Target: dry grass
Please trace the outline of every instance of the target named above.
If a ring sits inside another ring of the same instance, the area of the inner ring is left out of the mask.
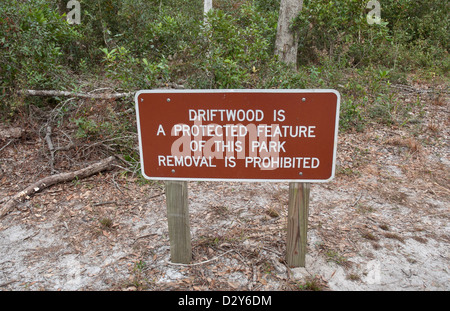
[[[384,235],[386,238],[393,239],[397,240],[403,243],[405,243],[405,242],[404,238],[397,234],[393,233],[385,233]]]
[[[380,239],[372,233],[367,231],[363,231],[361,234],[362,237],[369,240],[373,241],[377,241]]]
[[[395,136],[391,138],[389,138],[386,142],[386,144],[395,146],[404,147],[408,148],[411,152],[415,153],[416,152],[420,152],[423,148],[421,144],[415,138],[411,137],[405,137]]]

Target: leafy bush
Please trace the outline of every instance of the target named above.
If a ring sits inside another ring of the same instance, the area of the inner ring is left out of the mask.
[[[313,1],[305,0],[303,10],[294,25],[300,32],[299,61],[304,65],[320,62],[325,56],[344,67],[361,67],[376,65],[407,70],[426,66],[444,69],[441,72],[448,72],[449,27],[448,16],[450,5],[448,1],[433,0],[420,2],[408,0],[393,0],[381,1],[381,24],[368,25],[366,18],[368,11],[366,7],[368,1],[361,0],[327,1]]]
[[[109,51],[105,48],[100,49],[104,54],[104,62],[106,67],[107,77],[111,78],[119,82],[121,87],[127,89],[151,88],[157,86],[158,82],[167,82],[169,73],[167,61],[164,57],[158,62],[151,62],[145,58],[140,59],[133,56],[130,51],[123,47],[118,47]]]
[[[380,24],[369,25],[366,18],[367,14],[366,5],[367,1],[356,0],[334,1],[311,1],[305,0],[303,9],[292,27],[297,28],[300,34],[299,57],[300,62],[305,65],[311,62],[320,62],[324,57],[328,57],[343,67],[352,66],[364,66],[384,59],[380,48],[388,44],[392,41],[386,21]]]
[[[20,87],[29,88],[62,87],[66,81],[68,74],[64,67],[68,62],[63,51],[65,46],[72,44],[80,37],[77,31],[67,23],[47,1],[43,0],[30,1],[4,0],[0,4],[0,32],[2,36],[0,40],[0,68],[2,77],[0,87],[4,89],[12,89]]]
[[[23,88],[81,88],[74,76],[83,81],[95,78],[110,78],[111,86],[131,90],[156,87],[171,82],[182,84],[187,88],[338,88],[342,95],[341,125],[345,128],[363,128],[366,118],[386,123],[395,116],[396,106],[389,89],[381,86],[392,81],[404,81],[407,73],[423,70],[447,77],[449,68],[448,1],[431,0],[423,2],[408,0],[380,0],[382,23],[369,25],[366,18],[368,12],[366,0],[320,1],[304,0],[303,10],[290,26],[300,35],[298,57],[299,69],[295,70],[278,61],[273,53],[280,0],[214,0],[214,8],[205,19],[203,15],[203,0],[81,0],[81,25],[69,25],[64,19],[66,0],[56,1],[59,5],[43,0],[28,1],[4,0],[0,3],[0,89],[0,99],[3,107],[7,97],[13,90]],[[384,78],[380,72],[388,73]]]
[[[2,119],[7,117],[11,113],[22,106],[22,100],[15,95],[15,91],[19,89],[64,89],[70,85],[71,73],[67,66],[70,60],[66,53],[67,47],[75,45],[81,35],[65,21],[57,11],[55,6],[44,0],[29,1],[3,0],[0,3],[0,110]]]
[[[211,81],[209,84],[211,88],[235,88],[254,87],[259,76],[258,72],[271,61],[273,54],[273,43],[276,32],[276,14],[261,14],[254,6],[247,4],[242,4],[237,12],[229,14],[219,9],[215,9],[208,13],[206,24],[204,25],[201,43],[193,51],[198,62],[197,66],[209,73]]]

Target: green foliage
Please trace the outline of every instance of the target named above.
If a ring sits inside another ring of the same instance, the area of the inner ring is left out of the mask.
[[[77,138],[96,138],[96,137],[101,135],[101,133],[109,133],[112,127],[111,123],[106,121],[106,122],[97,123],[95,120],[87,118],[83,116],[77,119],[73,120],[74,122],[78,127],[78,129],[76,135]]]
[[[272,61],[273,55],[273,43],[276,32],[276,14],[263,14],[257,10],[255,6],[243,4],[238,11],[230,14],[219,9],[213,10],[208,14],[206,23],[203,27],[203,34],[204,38],[198,49],[194,49],[198,62],[198,67],[208,72],[211,78],[210,88],[235,88],[254,87],[259,75],[258,73],[262,68]]]
[[[256,0],[252,3],[258,8],[258,10],[265,12],[278,12],[279,10],[280,4],[280,0]]]
[[[448,50],[449,44],[448,1],[431,0],[419,2],[411,0],[381,0],[381,24],[369,25],[367,21],[367,0],[319,1],[305,0],[302,12],[292,23],[291,28],[300,38],[297,70],[278,61],[273,53],[280,0],[214,0],[214,9],[204,18],[203,13],[203,0],[81,0],[81,25],[69,25],[64,18],[66,1],[37,0],[33,1],[3,0],[0,4],[0,109],[5,110],[17,104],[12,95],[15,90],[25,88],[58,89],[80,88],[80,80],[97,78],[110,81],[110,86],[132,91],[157,87],[173,82],[192,88],[336,88],[342,93],[340,128],[362,130],[369,121],[387,124],[404,121],[409,107],[401,107],[389,87],[390,82],[404,82],[407,75],[416,72],[424,72],[425,76],[448,76],[449,64]],[[82,116],[77,116],[78,137],[96,137],[103,131],[114,132],[119,123],[103,124]]]
[[[0,107],[1,119],[5,119],[23,106],[23,102],[14,94],[17,89],[64,89],[70,83],[71,73],[67,68],[68,58],[65,54],[66,46],[72,45],[81,35],[65,21],[48,1],[40,0],[33,1],[3,0],[0,3]]]
[[[381,2],[381,24],[367,24],[366,16],[369,11],[366,7],[368,1],[360,0],[328,1],[311,1],[305,0],[303,10],[295,22],[293,27],[298,30],[302,39],[299,47],[300,63],[306,65],[319,62],[325,57],[329,58],[342,67],[384,66],[394,68],[399,67],[403,70],[409,70],[419,68],[424,66],[433,67],[444,73],[448,72],[449,27],[448,16],[450,6],[448,1],[433,0],[420,2],[408,0],[390,0]]]
[[[108,51],[107,47],[100,50],[104,53],[104,61],[107,74],[107,77],[120,82],[121,87],[128,89],[150,88],[156,86],[158,81],[164,82],[168,80],[168,66],[167,61],[164,57],[158,62],[151,62],[144,58],[140,59],[133,56],[129,50],[122,46]]]
[[[303,64],[307,64],[310,62],[318,62],[324,57],[328,57],[341,66],[364,66],[383,60],[383,53],[381,47],[389,46],[392,41],[387,24],[384,20],[380,25],[375,24],[371,25],[367,23],[367,12],[366,7],[367,1],[356,0],[334,1],[308,1],[306,0],[302,11],[293,25],[299,32],[301,37],[299,49],[300,55],[305,55],[299,60]]]
[[[19,88],[61,88],[67,81],[68,73],[65,67],[68,61],[64,54],[64,47],[71,44],[80,37],[78,32],[68,24],[48,2],[43,0],[30,1],[4,0],[0,3],[0,36],[0,70],[2,78],[0,82],[0,88],[8,90]]]

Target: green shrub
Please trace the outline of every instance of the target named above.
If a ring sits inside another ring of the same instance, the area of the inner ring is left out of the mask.
[[[109,51],[105,48],[101,49],[104,54],[104,62],[106,69],[107,76],[119,83],[121,88],[123,88],[132,90],[146,88],[151,88],[157,86],[158,82],[163,83],[168,81],[169,72],[167,60],[163,57],[157,62],[152,62],[143,57],[142,59],[134,57],[130,51],[124,47],[118,47]]]
[[[1,0],[0,5],[0,110],[3,119],[22,105],[22,100],[17,97],[15,92],[20,89],[64,89],[70,85],[71,71],[66,67],[70,60],[66,52],[68,46],[74,45],[81,35],[63,19],[57,11],[56,6],[44,0],[29,1],[7,0]]]
[[[443,73],[448,73],[449,28],[448,17],[450,6],[448,1],[433,0],[420,2],[408,0],[392,0],[380,1],[381,7],[381,24],[368,25],[366,18],[368,11],[366,7],[368,1],[361,0],[327,1],[313,1],[305,0],[303,9],[293,26],[299,31],[300,38],[299,53],[299,63],[305,65],[319,62],[326,56],[342,67],[350,67],[383,66],[406,71],[426,67],[431,67]]]
[[[0,68],[2,77],[0,87],[4,89],[14,89],[19,87],[30,88],[55,88],[62,87],[67,80],[68,74],[64,67],[69,62],[63,51],[65,46],[72,44],[79,38],[78,32],[62,18],[54,7],[44,0],[29,1],[3,0],[0,4],[0,32],[2,36],[0,40]]]
[[[263,14],[250,4],[242,4],[237,12],[229,14],[219,9],[215,9],[208,13],[206,24],[199,40],[200,44],[192,50],[198,62],[196,67],[208,72],[211,80],[209,84],[212,88],[235,88],[254,87],[257,80],[255,76],[270,62],[273,55],[273,43],[276,32],[276,19],[274,14]]]
[[[410,0],[380,0],[382,23],[369,25],[367,21],[367,0],[319,1],[305,0],[303,10],[290,26],[300,35],[298,55],[298,71],[280,62],[273,56],[280,0],[217,0],[205,21],[203,14],[203,0],[81,0],[81,25],[69,25],[64,18],[66,0],[61,0],[54,4],[46,0],[25,1],[3,0],[0,4],[0,104],[3,109],[14,101],[10,95],[17,89],[26,88],[78,89],[94,80],[109,78],[110,86],[123,88],[131,91],[158,87],[170,82],[182,84],[188,88],[336,88],[342,93],[341,124],[343,129],[362,129],[370,120],[390,124],[404,114],[389,86],[390,82],[407,83],[407,77],[413,72],[424,71],[426,76],[447,76],[450,65],[449,56],[448,1],[431,0],[419,2]],[[86,121],[79,123],[86,127],[79,134],[90,133],[97,126]]]

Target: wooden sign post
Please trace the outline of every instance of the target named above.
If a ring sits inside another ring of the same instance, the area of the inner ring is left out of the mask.
[[[187,263],[191,260],[187,181],[229,181],[290,182],[286,261],[291,266],[305,266],[310,182],[328,182],[334,177],[338,127],[340,94],[333,90],[150,90],[137,92],[135,97],[142,173],[145,178],[153,180],[165,180],[171,255],[172,262]]]
[[[171,255],[171,260],[176,263],[190,263],[192,256],[191,242],[189,217],[188,196],[188,186],[186,181],[166,181],[165,188],[168,223]]]
[[[307,247],[307,235],[308,219],[309,205],[310,183],[298,183],[294,182],[289,184],[288,224],[287,229],[286,254],[286,261],[289,267],[305,267]]]

